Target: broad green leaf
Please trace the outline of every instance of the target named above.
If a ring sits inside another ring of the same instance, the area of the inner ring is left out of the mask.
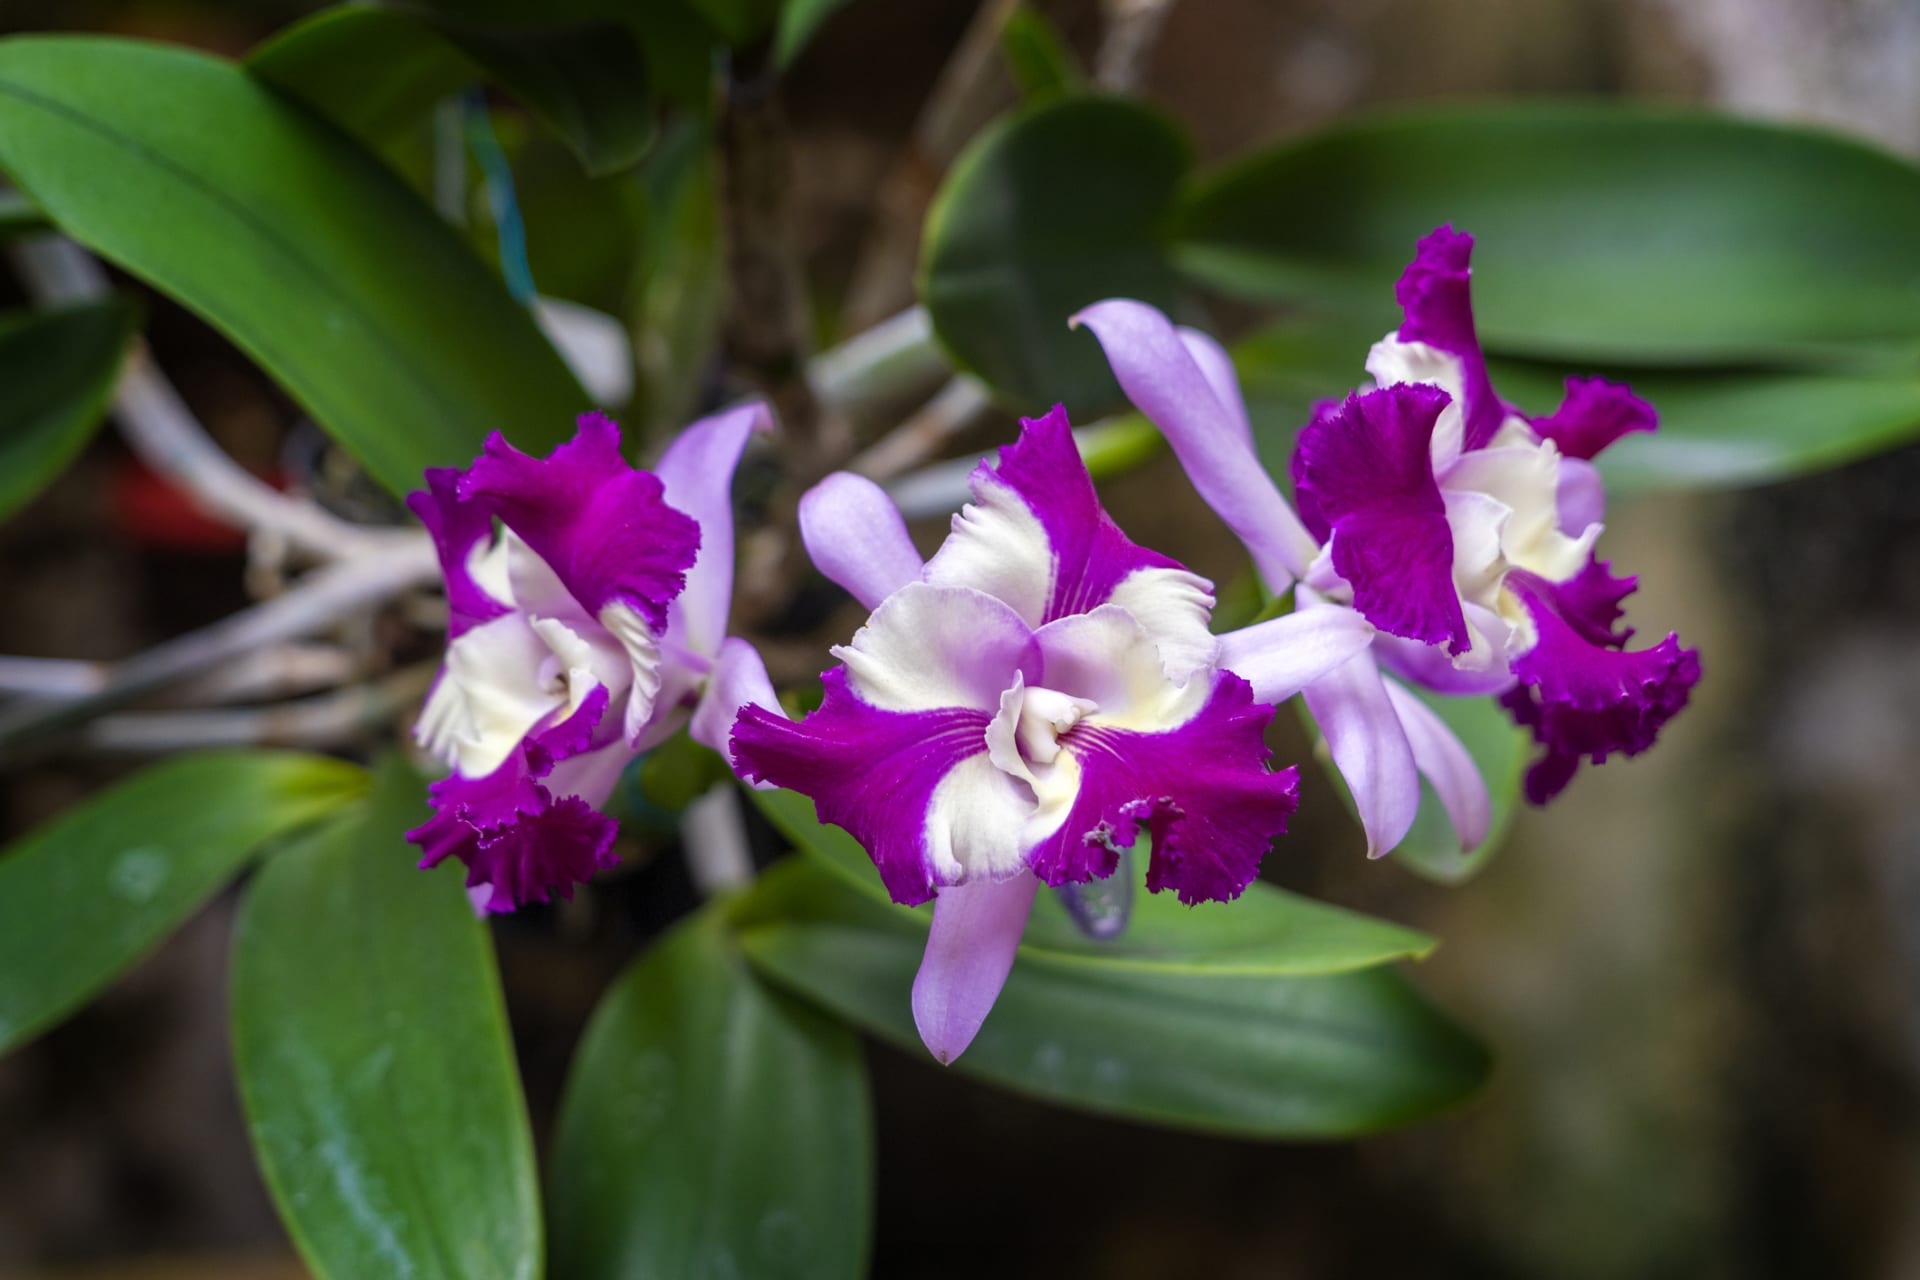
[[[1169,972],[1065,958],[1024,947],[998,1002],[956,1069],[1059,1104],[1180,1127],[1259,1137],[1345,1137],[1411,1123],[1452,1105],[1478,1088],[1489,1068],[1485,1052],[1388,967],[1293,977]],[[767,976],[909,1052],[922,1053],[910,1010],[910,988],[927,937],[924,915],[872,900],[808,859],[791,859],[768,872],[736,910],[741,942],[753,964]]]
[[[1661,107],[1527,102],[1408,111],[1351,121],[1254,154],[1195,184],[1185,201],[1178,261],[1205,282],[1238,295],[1338,305],[1387,330],[1394,322],[1392,284],[1423,233],[1448,222],[1475,235],[1474,309],[1489,350],[1569,359],[1664,364],[1809,356],[1842,347],[1920,338],[1920,169],[1875,148],[1839,136]]]
[[[750,971],[719,914],[711,909],[677,927],[629,968],[608,992],[585,1035],[562,1102],[552,1173],[554,1271],[570,1280],[640,1276],[721,1276],[864,1277],[872,1216],[872,1135],[864,1064],[858,1039],[845,1027],[783,992],[765,987]]]
[[[0,315],[0,518],[10,515],[59,475],[80,453],[104,415],[137,322],[137,309],[123,299],[110,300],[53,312],[14,312]]]
[[[1126,296],[1170,307],[1176,281],[1165,250],[1174,189],[1190,165],[1190,147],[1174,122],[1153,108],[1120,99],[1075,96],[1017,112],[980,134],[956,162],[927,218],[922,246],[920,292],[940,339],[958,363],[982,377],[1014,406],[1035,412],[1062,401],[1076,417],[1087,417],[1119,404],[1118,388],[1092,335],[1069,330],[1068,320],[1079,308],[1107,297]]]
[[[1085,80],[1071,52],[1064,44],[1057,29],[1045,15],[1023,4],[1007,20],[1000,31],[1000,45],[1003,58],[1023,100],[1031,104],[1039,104],[1077,91]]]
[[[484,78],[504,89],[569,144],[589,172],[603,173],[638,161],[652,137],[653,113],[645,61],[633,30],[614,22],[504,27],[461,17],[457,10],[351,4],[324,10],[278,34],[247,57],[248,70],[302,99],[356,134],[376,140],[425,113],[435,102],[464,85]]]
[[[66,233],[187,305],[256,359],[393,492],[409,491],[427,466],[465,464],[495,428],[537,453],[566,438],[587,399],[526,313],[445,225],[383,165],[343,135],[229,63],[199,53],[121,40],[35,36],[0,41],[0,170],[4,170]]]
[[[1130,858],[1136,883],[1131,916],[1124,934],[1101,942],[1086,937],[1051,893],[1037,897],[1023,946],[1063,966],[1088,965],[1174,974],[1292,975],[1350,970],[1430,954],[1437,940],[1419,932],[1295,895],[1257,881],[1234,903],[1186,906],[1170,893],[1149,894],[1144,888],[1146,842],[1143,836]],[[811,800],[792,791],[753,792],[761,808],[794,845],[848,887],[879,903],[889,901],[867,856],[846,831],[818,823]]]
[[[533,1149],[488,933],[469,903],[457,862],[423,873],[403,833],[426,817],[423,782],[396,760],[382,768],[369,804],[268,862],[249,889],[236,930],[232,966],[233,1046],[241,1094],[258,1159],[280,1214],[308,1267],[323,1280],[360,1280],[364,1277],[535,1277],[543,1266]]]
[[[24,1042],[79,1007],[144,955],[229,881],[263,845],[351,801],[364,787],[364,771],[345,763],[294,753],[260,751],[183,755],[143,770],[0,851],[0,1052]]]

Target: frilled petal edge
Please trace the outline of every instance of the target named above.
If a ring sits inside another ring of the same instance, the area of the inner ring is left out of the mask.
[[[1332,567],[1352,588],[1355,608],[1382,631],[1431,644],[1444,644],[1457,655],[1472,643],[1453,576],[1454,546],[1446,505],[1433,473],[1429,448],[1434,426],[1448,399],[1445,392],[1425,384],[1400,384],[1351,396],[1340,405],[1324,407],[1301,433],[1293,462],[1301,498],[1330,529]]]

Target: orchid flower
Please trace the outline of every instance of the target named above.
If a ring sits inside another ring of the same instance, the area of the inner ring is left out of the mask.
[[[743,641],[724,637],[733,576],[730,477],[751,433],[770,425],[764,406],[750,405],[698,421],[676,438],[654,473],[632,469],[621,455],[619,427],[599,413],[581,417],[576,436],[545,459],[530,458],[494,433],[470,468],[427,471],[427,488],[408,499],[434,540],[445,578],[449,615],[447,656],[416,723],[416,740],[453,770],[428,788],[435,816],[407,836],[423,850],[423,869],[453,857],[465,862],[476,907],[497,912],[571,893],[571,886],[614,864],[615,822],[598,811],[628,763],[691,719],[693,736],[720,749],[741,700],[773,698],[757,654]]]
[[[1146,885],[1192,903],[1237,897],[1296,807],[1296,770],[1269,771],[1263,733],[1272,716],[1272,685],[1300,683],[1365,643],[1364,622],[1291,654],[1281,646],[1251,675],[1226,671],[1210,629],[1211,584],[1128,539],[1103,510],[1059,407],[970,475],[972,496],[937,555],[923,564],[893,503],[869,480],[837,473],[806,494],[799,511],[804,542],[818,567],[873,612],[824,678],[824,704],[798,724],[764,704],[744,708],[733,732],[733,758],[742,776],[803,792],[868,850],[891,897],[901,904],[935,903],[927,950],[913,987],[913,1016],[929,1051],[949,1063],[971,1043],[1006,980],[1037,888],[1082,883],[1112,875],[1141,824],[1152,836]]]
[[[1302,690],[1353,796],[1374,856],[1404,839],[1418,810],[1420,774],[1430,779],[1466,849],[1484,840],[1490,816],[1485,786],[1463,745],[1400,680],[1449,694],[1495,694],[1544,750],[1525,778],[1528,799],[1543,804],[1563,788],[1580,762],[1645,751],[1699,680],[1699,657],[1671,635],[1650,650],[1624,651],[1632,630],[1616,629],[1621,602],[1635,587],[1593,556],[1604,510],[1604,490],[1591,458],[1626,432],[1655,429],[1655,412],[1621,385],[1573,378],[1557,413],[1531,422],[1496,397],[1475,333],[1469,293],[1471,237],[1444,227],[1424,238],[1396,290],[1405,321],[1374,347],[1365,365],[1380,387],[1319,407],[1298,441],[1292,467],[1302,519],[1297,519],[1257,460],[1243,404],[1226,354],[1206,336],[1176,329],[1156,309],[1123,299],[1099,303],[1074,318],[1096,334],[1129,398],[1165,433],[1199,492],[1246,543],[1269,587],[1278,594],[1298,578],[1297,609],[1355,611],[1378,629],[1370,647]]]

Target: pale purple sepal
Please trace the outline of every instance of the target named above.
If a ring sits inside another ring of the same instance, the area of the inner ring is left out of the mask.
[[[941,1064],[950,1064],[970,1045],[993,1006],[1010,972],[1040,881],[1024,873],[1000,883],[982,881],[942,888],[934,901],[933,919],[925,952],[912,989],[912,1007],[917,1028],[926,1047]]]
[[[493,537],[492,512],[480,504],[461,501],[457,492],[462,473],[451,468],[438,468],[425,471],[426,489],[408,494],[407,505],[429,531],[442,569],[449,614],[447,632],[451,641],[471,628],[511,611],[509,604],[491,597],[473,578],[469,566],[475,549]]]
[[[1206,380],[1241,440],[1251,449],[1255,447],[1252,428],[1236,372],[1229,354],[1221,344],[1204,332],[1187,326],[1175,326],[1175,332]]]
[[[731,636],[724,643],[709,673],[706,686],[694,710],[689,727],[693,739],[725,756],[729,754],[732,729],[741,709],[752,705],[778,716],[784,715],[759,653],[750,642]]]
[[[1416,818],[1420,796],[1419,777],[1412,750],[1372,655],[1362,652],[1304,689],[1305,701],[1351,794],[1367,840],[1369,858],[1383,856],[1403,840]]]
[[[1547,751],[1528,771],[1524,786],[1530,801],[1543,804],[1565,787],[1583,760],[1601,764],[1612,754],[1634,755],[1652,746],[1661,728],[1686,705],[1702,671],[1697,650],[1682,649],[1673,633],[1649,649],[1626,653],[1623,648],[1632,631],[1613,632],[1621,599],[1633,589],[1634,579],[1613,578],[1603,563],[1596,562],[1571,582],[1555,584],[1517,570],[1508,580],[1529,611],[1539,636],[1535,645],[1512,662],[1520,683],[1502,702]]]
[[[1264,733],[1274,714],[1271,704],[1256,703],[1246,681],[1222,670],[1205,705],[1188,721],[1166,732],[1144,733],[1082,724],[1061,738],[1081,765],[1080,787],[1064,826],[1032,851],[1030,866],[1048,884],[1108,876],[1115,870],[1119,846],[1133,846],[1138,826],[1146,826],[1152,841],[1146,880],[1149,891],[1174,890],[1182,902],[1223,901],[1237,897],[1257,873],[1261,860],[1297,808],[1297,770],[1268,771]]]
[[[1431,708],[1400,684],[1390,680],[1384,685],[1407,739],[1418,771],[1431,783],[1464,851],[1472,851],[1486,840],[1491,824],[1491,804],[1485,781],[1473,759],[1459,739]]]
[[[670,606],[667,641],[706,658],[716,654],[726,633],[734,568],[732,482],[737,465],[753,433],[772,430],[771,416],[763,403],[750,403],[696,421],[675,437],[655,467],[667,504],[693,518],[699,529],[698,556],[685,575],[685,587]]]
[[[1471,644],[1453,576],[1454,545],[1446,505],[1433,473],[1430,449],[1435,422],[1450,398],[1432,385],[1403,383],[1351,396],[1336,408],[1317,414],[1300,436],[1292,464],[1301,501],[1330,530],[1332,568],[1351,586],[1355,608],[1382,631],[1462,652]]]
[[[1599,378],[1568,377],[1563,401],[1552,415],[1531,420],[1536,434],[1555,443],[1564,457],[1589,461],[1627,433],[1656,431],[1658,419],[1655,409],[1625,386]]]
[[[1395,334],[1401,342],[1420,342],[1457,357],[1462,367],[1464,395],[1463,450],[1483,448],[1498,432],[1506,412],[1492,386],[1476,332],[1470,288],[1473,236],[1455,231],[1449,223],[1419,240],[1415,256],[1396,284],[1395,295],[1405,318]]]
[[[459,483],[461,498],[482,503],[528,544],[586,613],[596,616],[610,603],[627,605],[657,633],[666,629],[668,604],[685,586],[685,572],[694,563],[700,544],[700,527],[691,517],[665,504],[660,478],[631,468],[620,452],[620,429],[606,416],[594,412],[581,417],[576,436],[542,460],[515,449],[497,432],[489,437],[480,456]]]
[[[1355,610],[1336,605],[1303,606],[1292,613],[1221,635],[1218,664],[1248,681],[1258,702],[1281,704],[1320,676],[1368,647],[1377,634],[1374,626]]]
[[[1139,302],[1111,299],[1084,309],[1072,320],[1092,330],[1101,343],[1120,384],[1134,405],[1162,431],[1198,492],[1247,547],[1264,581],[1277,593],[1303,574],[1317,545],[1256,457],[1230,364],[1221,356],[1197,360],[1192,346],[1158,310]],[[1223,381],[1232,391],[1224,396],[1219,389]]]
[[[801,498],[798,514],[801,535],[811,561],[825,575],[870,610],[897,589],[920,578],[924,564],[912,542],[898,507],[877,483],[852,473],[838,471],[818,483]]]

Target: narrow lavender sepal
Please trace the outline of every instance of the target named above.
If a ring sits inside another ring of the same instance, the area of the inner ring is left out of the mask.
[[[1376,637],[1376,628],[1355,610],[1336,605],[1299,607],[1295,612],[1225,634],[1220,637],[1219,665],[1248,681],[1256,701],[1273,704],[1282,703],[1322,675],[1368,647]]]
[[[1471,301],[1471,257],[1474,241],[1470,234],[1456,232],[1449,223],[1438,228],[1417,242],[1415,256],[1396,283],[1395,296],[1405,315],[1396,335],[1401,342],[1420,342],[1455,356],[1461,362],[1464,387],[1463,450],[1482,448],[1497,434],[1506,412],[1492,386],[1478,339]]]
[[[1437,417],[1449,401],[1445,392],[1425,384],[1402,384],[1350,396],[1335,411],[1320,413],[1302,432],[1292,461],[1301,497],[1330,528],[1332,568],[1353,587],[1354,607],[1382,631],[1431,644],[1445,644],[1452,654],[1464,653],[1471,643],[1453,575],[1454,545],[1445,502],[1432,471],[1430,444]]]
[[[799,503],[798,517],[802,539],[811,560],[820,571],[871,611],[895,590],[920,578],[925,565],[913,544],[897,505],[876,482],[849,472],[835,472],[808,490]]]
[[[1231,356],[1221,344],[1203,331],[1185,326],[1174,326],[1176,334],[1225,411],[1225,420],[1232,425],[1238,438],[1252,451],[1255,447],[1251,424]]]
[[[1486,784],[1470,753],[1440,717],[1414,694],[1390,679],[1384,685],[1407,739],[1418,771],[1431,783],[1464,851],[1477,849],[1486,839],[1491,826],[1491,804]]]
[[[1097,303],[1074,316],[1072,323],[1086,326],[1099,339],[1119,382],[1131,401],[1162,431],[1198,492],[1246,546],[1268,588],[1279,593],[1304,573],[1318,546],[1256,457],[1237,388],[1226,398],[1216,390],[1218,380],[1232,376],[1223,352],[1210,374],[1191,346],[1158,309],[1120,298]]]
[[[982,881],[943,888],[934,900],[933,918],[925,954],[912,986],[912,1007],[916,1026],[926,1047],[942,1065],[954,1062],[973,1041],[997,999],[1009,974],[1040,882],[1032,875],[1023,874],[999,883]]]
[[[751,643],[738,637],[729,637],[724,643],[708,675],[706,686],[695,707],[688,730],[694,739],[725,756],[729,755],[732,730],[740,712],[745,706],[755,706],[773,715],[785,717],[758,651]]]
[[[1366,837],[1368,857],[1381,857],[1402,842],[1418,814],[1419,778],[1411,747],[1371,654],[1360,653],[1304,689],[1305,701],[1353,798]]]
[[[679,432],[653,469],[661,483],[665,503],[695,520],[699,530],[698,555],[685,575],[685,586],[669,607],[668,639],[707,658],[716,654],[726,633],[734,568],[734,537],[731,486],[740,459],[752,435],[772,431],[772,418],[765,404],[754,402],[700,419]]]
[[[515,449],[497,432],[488,438],[482,454],[459,482],[461,498],[483,503],[527,543],[582,608],[596,617],[613,602],[629,606],[656,634],[666,630],[668,604],[685,586],[685,571],[693,565],[700,545],[701,527],[689,516],[666,504],[660,478],[631,468],[620,452],[620,429],[602,414],[583,415],[576,436],[541,460]]]
[[[1590,460],[1628,433],[1657,431],[1658,415],[1651,405],[1631,392],[1627,386],[1600,378],[1568,377],[1563,401],[1551,416],[1533,419],[1531,425],[1543,439],[1552,440],[1567,459]]]

